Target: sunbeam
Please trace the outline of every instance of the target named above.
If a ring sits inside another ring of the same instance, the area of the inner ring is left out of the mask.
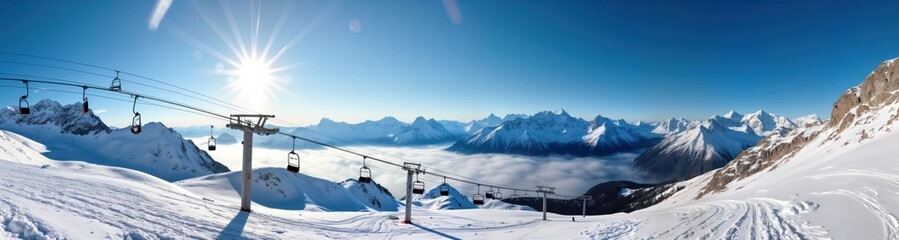
[[[233,8],[230,2],[222,0],[219,4],[222,14],[218,17],[208,11],[207,7],[201,2],[193,2],[194,7],[204,21],[231,52],[230,56],[214,49],[209,44],[194,37],[189,33],[174,27],[176,34],[189,43],[219,60],[225,64],[217,64],[214,71],[210,71],[225,77],[228,82],[226,86],[230,93],[235,94],[235,101],[246,105],[256,110],[264,110],[277,97],[277,93],[283,92],[287,84],[287,79],[277,76],[278,73],[297,68],[304,64],[298,63],[278,64],[278,60],[307,35],[329,14],[336,4],[332,3],[328,5],[305,26],[294,35],[282,46],[274,46],[283,29],[293,7],[294,2],[288,2],[281,6],[282,10],[270,32],[268,39],[260,39],[260,31],[266,20],[262,14],[262,1],[250,1],[248,7],[249,13],[246,20],[242,19],[233,10],[243,8]],[[240,27],[239,22],[249,23],[248,27]],[[228,26],[219,26],[219,23],[227,23]],[[274,48],[278,51],[271,54]]]

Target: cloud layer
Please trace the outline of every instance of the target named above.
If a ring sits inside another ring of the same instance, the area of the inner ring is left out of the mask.
[[[538,157],[492,154],[464,155],[445,151],[446,145],[422,147],[349,147],[349,149],[392,161],[400,164],[405,161],[422,163],[429,171],[437,170],[474,179],[490,184],[527,189],[533,189],[538,185],[557,187],[557,193],[567,195],[579,195],[598,183],[614,180],[628,180],[640,182],[645,181],[632,167],[632,161],[637,155],[632,153],[620,154],[601,158],[589,157],[564,157],[560,156]],[[360,157],[329,149],[330,150],[306,150],[298,151],[301,157],[301,172],[316,177],[336,181],[341,181],[351,178],[357,178],[359,169],[362,165]],[[405,174],[399,168],[369,160],[368,165],[372,170],[373,179],[386,187],[398,198],[404,194]],[[255,147],[254,152],[254,168],[267,166],[286,167],[287,151]],[[209,154],[233,170],[241,170],[241,144],[219,146],[218,150]],[[449,183],[467,195],[475,194],[476,186],[449,180]],[[423,174],[420,179],[430,188],[442,182],[442,178]],[[503,190],[504,196],[510,196],[513,192]],[[205,142],[205,139],[195,139],[194,142]],[[480,193],[486,192],[488,188],[482,187]],[[536,194],[530,191],[531,197]],[[525,194],[518,191],[519,196]]]

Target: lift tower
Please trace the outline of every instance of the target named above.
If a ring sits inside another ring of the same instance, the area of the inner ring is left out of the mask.
[[[543,201],[542,206],[543,216],[543,220],[547,220],[546,216],[547,214],[547,195],[550,194],[554,194],[554,187],[537,186],[538,190],[535,192],[542,193],[543,193]]]
[[[243,162],[242,167],[243,177],[241,183],[241,211],[251,212],[251,192],[252,170],[252,158],[253,134],[258,134],[262,136],[277,134],[280,130],[276,128],[265,128],[265,124],[269,118],[274,118],[274,115],[248,114],[234,114],[230,116],[230,120],[226,127],[244,132],[243,139]]]
[[[407,171],[406,197],[405,198],[405,213],[403,223],[411,224],[412,194],[412,178],[413,174],[424,173],[424,172],[421,168],[421,164],[416,163],[404,162],[403,169]]]
[[[585,195],[578,198],[583,200],[583,207],[582,211],[583,217],[586,217],[586,207],[588,203],[588,200],[591,204],[592,207],[593,197],[591,196]]]

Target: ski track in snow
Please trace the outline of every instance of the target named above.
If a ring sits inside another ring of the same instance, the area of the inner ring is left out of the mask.
[[[588,239],[819,239],[826,238],[826,232],[821,227],[806,225],[797,215],[814,210],[818,206],[810,202],[791,202],[762,198],[757,198],[744,201],[724,200],[681,207],[671,210],[675,216],[676,224],[664,224],[664,220],[658,217],[652,217],[640,220],[628,219],[601,224],[596,226],[594,231],[584,233]],[[658,230],[650,230],[642,229],[653,225],[660,226],[671,225]]]

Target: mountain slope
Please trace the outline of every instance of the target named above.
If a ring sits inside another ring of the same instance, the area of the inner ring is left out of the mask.
[[[459,192],[449,184],[443,183],[432,188],[428,189],[422,194],[414,196],[412,201],[415,206],[421,207],[426,209],[437,210],[473,209],[479,208],[471,202],[467,197]],[[444,184],[448,186],[449,192],[448,196],[440,196],[440,187]]]
[[[444,126],[433,119],[427,120],[422,117],[417,117],[414,122],[394,136],[393,142],[397,144],[408,145],[437,143],[457,140],[458,136],[453,134],[444,128]]]
[[[253,169],[253,188],[252,195],[253,203],[270,208],[290,210],[333,211],[396,211],[399,205],[393,196],[385,189],[373,182],[368,184],[360,184],[354,181],[339,183],[313,177],[300,173],[294,174],[282,168],[267,168]],[[229,202],[239,204],[241,192],[241,171],[216,174],[175,182],[180,186],[194,193],[213,200]]]
[[[97,164],[135,169],[170,181],[175,181],[215,173],[228,172],[228,168],[212,159],[206,152],[200,149],[191,141],[183,139],[178,133],[160,123],[149,123],[144,125],[141,134],[132,134],[129,129],[110,130],[100,119],[91,113],[82,115],[79,103],[62,106],[53,100],[43,100],[32,106],[32,115],[20,115],[8,109],[0,110],[0,129],[8,130],[45,144],[48,151],[43,154],[54,159],[84,159]]]
[[[679,132],[666,130],[678,130],[674,126],[684,126],[685,122],[672,119],[661,124],[664,129],[655,129],[659,132],[674,132],[665,137],[661,142],[639,155],[634,161],[634,166],[661,180],[690,178],[723,166],[734,158],[742,151],[754,145],[765,136],[783,134],[796,126],[793,122],[786,118],[760,110],[752,114],[744,115],[731,111],[723,115],[715,115],[705,122],[689,124],[687,129]]]

